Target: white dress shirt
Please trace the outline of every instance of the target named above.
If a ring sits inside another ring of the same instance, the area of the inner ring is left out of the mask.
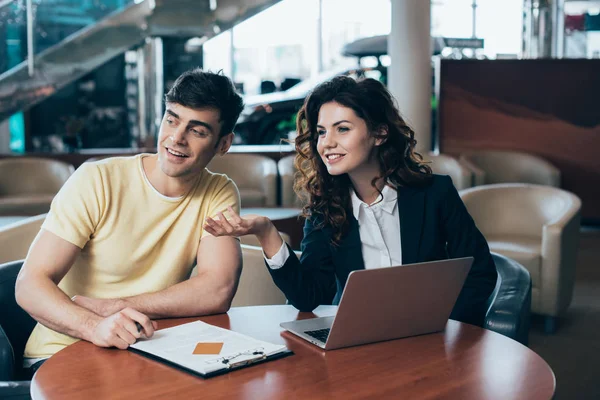
[[[385,185],[381,194],[375,202],[369,205],[359,199],[352,189],[351,196],[353,215],[358,220],[364,265],[366,269],[402,265],[400,225],[398,206],[397,191]],[[290,255],[287,247],[284,243],[278,252],[270,259],[264,257],[270,268],[275,269],[281,268]]]

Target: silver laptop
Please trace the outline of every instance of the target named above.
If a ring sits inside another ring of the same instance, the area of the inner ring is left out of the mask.
[[[335,316],[307,319],[281,323],[281,327],[322,348],[328,350],[430,333],[443,330],[473,262],[473,257],[463,258],[356,271],[350,273]]]

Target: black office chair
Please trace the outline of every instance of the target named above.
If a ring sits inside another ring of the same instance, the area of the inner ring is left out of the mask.
[[[24,347],[35,325],[36,321],[15,302],[15,284],[17,276],[23,264],[23,260],[0,264],[0,399],[29,399],[30,387],[30,378],[27,373],[22,367]]]
[[[531,280],[529,272],[521,265],[515,261],[497,253],[492,253],[498,274],[498,278],[496,286],[488,301],[489,308],[483,326],[487,329],[511,338],[527,346],[529,333],[531,306]]]

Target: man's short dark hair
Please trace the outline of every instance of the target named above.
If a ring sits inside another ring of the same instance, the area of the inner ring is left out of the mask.
[[[194,109],[211,108],[217,109],[220,113],[220,118],[222,125],[220,137],[232,132],[244,105],[241,96],[236,92],[233,84],[229,78],[220,73],[213,73],[196,68],[187,71],[178,77],[174,84],[165,96],[166,103],[175,103],[185,107]]]

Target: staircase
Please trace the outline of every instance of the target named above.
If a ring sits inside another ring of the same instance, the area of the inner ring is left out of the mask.
[[[106,1],[88,0],[69,1],[65,0],[34,0],[36,22],[48,17],[48,12],[59,12],[62,5],[65,10],[60,17],[65,21],[91,23],[33,57],[33,73],[30,77],[27,59],[0,75],[0,122],[17,112],[23,111],[49,97],[63,87],[97,68],[111,59],[140,44],[148,37],[203,37],[207,39],[239,23],[278,2],[280,0],[113,0],[116,10],[94,22],[98,12],[107,11]],[[23,7],[25,0],[0,0],[0,24],[2,23],[3,9],[10,7]],[[88,5],[89,15],[78,14],[68,7],[69,3],[77,3],[77,11]],[[52,3],[53,7],[44,9],[42,5]]]

